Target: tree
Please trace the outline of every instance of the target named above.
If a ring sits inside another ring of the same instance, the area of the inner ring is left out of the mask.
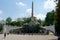
[[[43,21],[41,21],[41,25],[44,26],[46,25],[45,20]]]
[[[9,16],[6,20],[6,24],[9,25],[11,24],[12,20]]]
[[[30,16],[29,18],[26,18],[22,19],[26,22],[24,23],[29,23],[31,20]]]
[[[31,17],[27,17],[29,18],[23,18],[24,22],[25,23],[29,23],[31,21]],[[33,16],[34,22],[40,21],[41,20],[37,20],[35,16],[34,18]]]
[[[55,31],[58,36],[60,35],[60,0],[56,0],[58,1],[56,9],[55,18]]]
[[[16,21],[12,21],[11,24],[12,26],[16,26]]]
[[[23,24],[23,19],[21,18],[17,18],[16,25],[17,26],[22,26]]]
[[[46,21],[46,25],[53,25],[54,23],[54,14],[55,14],[54,10],[52,11],[47,13],[45,20]]]
[[[16,26],[22,26],[23,24],[23,22],[21,21],[17,21],[16,24]]]

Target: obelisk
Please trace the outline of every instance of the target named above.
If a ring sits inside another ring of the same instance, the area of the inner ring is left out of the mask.
[[[33,10],[34,12],[33,7],[33,0],[32,3],[32,19],[33,17]]]
[[[33,18],[34,12],[33,6],[34,6],[33,1],[32,0],[32,8],[31,17],[31,21],[34,21],[34,16]]]

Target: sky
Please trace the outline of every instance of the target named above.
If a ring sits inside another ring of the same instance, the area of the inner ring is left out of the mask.
[[[53,10],[55,10],[56,4],[54,1],[54,0],[0,0],[0,20],[4,20],[8,17],[11,17],[13,21],[14,20],[17,18],[18,18],[30,17],[31,16],[31,12],[32,8],[31,10],[32,6],[32,1],[34,2],[34,16],[38,18],[36,19],[39,19],[44,20],[46,16],[47,12],[49,12]]]

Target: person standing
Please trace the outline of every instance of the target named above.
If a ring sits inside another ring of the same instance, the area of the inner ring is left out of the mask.
[[[6,38],[6,33],[7,29],[6,31],[6,26],[4,26],[3,29],[4,38]]]
[[[6,38],[6,33],[4,33],[4,38]]]

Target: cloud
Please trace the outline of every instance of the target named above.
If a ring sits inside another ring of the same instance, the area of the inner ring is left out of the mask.
[[[2,12],[4,11],[0,10],[0,14],[4,13]]]
[[[39,19],[44,20],[46,16],[47,15],[45,15],[41,13],[38,14],[33,16],[37,17],[37,19]],[[26,10],[26,12],[31,14],[32,10],[31,8],[30,8]],[[35,11],[34,12],[35,14]]]
[[[55,8],[56,4],[54,1],[55,0],[48,0],[44,2],[44,8],[47,9],[52,9],[53,10]]]
[[[32,9],[30,8],[26,10],[27,13],[31,13],[32,11]]]
[[[44,20],[46,16],[47,15],[43,14],[40,13],[34,16],[38,18],[36,19],[39,19]]]
[[[16,5],[21,6],[25,6],[26,4],[22,2],[16,2]]]

